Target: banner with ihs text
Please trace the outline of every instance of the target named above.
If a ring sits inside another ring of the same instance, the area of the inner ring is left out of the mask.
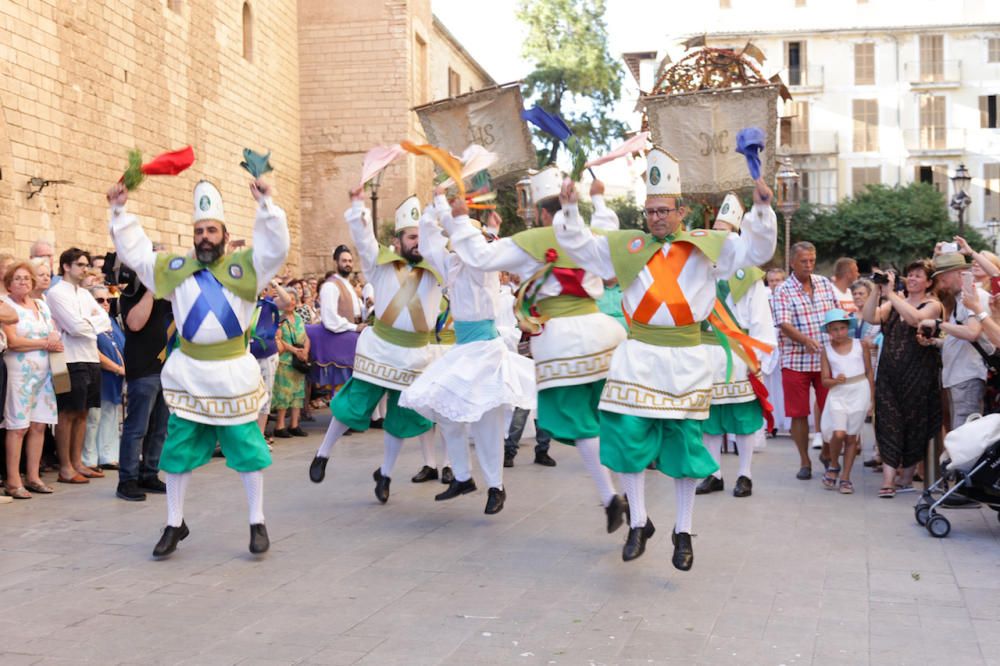
[[[675,157],[679,163],[683,195],[715,200],[728,191],[753,187],[744,156],[735,151],[737,133],[743,128],[754,126],[762,128],[767,136],[765,148],[761,155],[761,174],[767,183],[772,182],[775,172],[778,86],[768,85],[644,97],[640,101],[647,116],[652,141]]]
[[[518,82],[466,94],[450,99],[437,101],[414,109],[425,131],[428,143],[445,149],[459,157],[470,143],[477,143],[498,156],[496,163],[488,169],[494,182],[509,176],[516,177],[537,166],[536,154],[527,127],[520,114],[524,105]]]

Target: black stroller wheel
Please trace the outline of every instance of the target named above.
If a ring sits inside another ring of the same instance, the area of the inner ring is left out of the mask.
[[[920,503],[914,507],[915,521],[921,526],[926,526],[928,521],[930,505],[924,503]]]
[[[926,527],[929,533],[936,538],[944,538],[950,533],[951,525],[947,518],[939,514],[935,514],[930,516],[927,522]]]

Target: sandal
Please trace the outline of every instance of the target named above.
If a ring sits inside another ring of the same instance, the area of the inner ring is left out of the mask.
[[[827,469],[822,478],[823,486],[827,489],[834,489],[837,484],[837,477],[841,470],[840,468],[827,468]]]
[[[24,485],[29,491],[40,494],[52,494],[54,490],[43,482],[34,483],[32,482],[25,482]]]
[[[853,483],[849,480],[841,480],[839,483],[839,490],[840,494],[853,494],[854,490]]]
[[[830,465],[832,461],[829,457],[825,458],[823,456],[819,456],[819,461],[823,464],[825,469],[828,470],[830,469]],[[839,472],[839,468],[837,471]]]
[[[915,487],[911,484],[904,485],[896,484],[895,488],[896,494],[900,493],[915,492]]]
[[[89,479],[98,478],[104,478],[104,473],[100,471],[90,467],[84,466],[83,470],[78,470],[78,474],[84,477]]]
[[[31,495],[22,485],[15,488],[5,487],[4,491],[6,495],[15,499],[25,500],[33,498]]]
[[[881,498],[893,498],[896,492],[893,487],[881,487],[877,495]]]

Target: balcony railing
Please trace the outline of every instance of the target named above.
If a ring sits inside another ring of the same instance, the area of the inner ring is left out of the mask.
[[[965,150],[966,144],[966,129],[961,128],[925,127],[918,129],[904,130],[904,145],[908,152],[952,152]]]
[[[822,90],[824,83],[824,70],[823,66],[816,66],[808,65],[804,67],[787,68],[781,72],[781,79],[791,88],[799,89],[800,93],[804,89],[809,89]]]
[[[910,81],[912,87],[936,87],[959,84],[962,79],[962,62],[958,60],[931,60],[929,61],[912,61],[904,63],[904,71],[906,79]]]

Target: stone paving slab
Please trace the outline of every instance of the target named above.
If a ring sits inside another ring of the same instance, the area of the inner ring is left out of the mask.
[[[386,507],[375,502],[370,472],[382,462],[381,432],[355,434],[338,444],[323,485],[310,484],[306,472],[325,423],[307,424],[311,437],[279,441],[265,479],[265,510],[273,548],[260,560],[247,553],[246,503],[239,478],[218,459],[194,473],[185,514],[192,533],[169,561],[157,562],[149,556],[165,518],[164,496],[151,495],[143,504],[114,499],[114,477],[0,507],[0,663],[4,664],[476,664],[818,664],[1000,664],[1000,525],[993,510],[951,511],[952,534],[937,540],[913,522],[914,494],[877,499],[880,477],[857,466],[853,497],[825,491],[818,480],[796,481],[797,457],[788,438],[773,439],[754,459],[754,497],[735,500],[728,491],[697,498],[695,517],[695,569],[685,574],[670,566],[674,492],[669,478],[651,474],[647,483],[648,509],[659,528],[641,559],[625,564],[619,556],[626,531],[607,536],[596,494],[575,451],[554,444],[555,469],[532,465],[529,447],[505,473],[509,499],[502,514],[484,516],[485,489],[447,502],[433,502],[441,483],[411,484],[408,479],[422,464],[416,442],[405,445]],[[727,485],[736,479],[736,456],[723,456]]]

